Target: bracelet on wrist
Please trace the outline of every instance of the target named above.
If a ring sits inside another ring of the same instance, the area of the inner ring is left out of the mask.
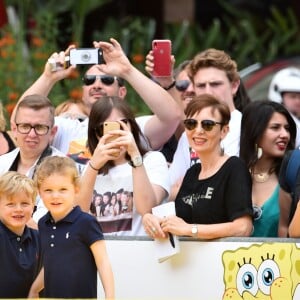
[[[89,160],[89,166],[94,170],[98,172],[100,170],[96,168],[91,164],[91,163]]]
[[[169,86],[165,87],[162,87],[167,91],[174,87],[176,83],[176,82],[174,79],[173,81]]]

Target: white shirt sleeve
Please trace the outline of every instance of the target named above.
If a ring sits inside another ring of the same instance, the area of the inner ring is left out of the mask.
[[[168,194],[169,196],[170,188],[170,183],[168,169],[168,165],[166,160],[162,153],[158,151],[149,151],[144,157],[144,164],[149,180],[152,184],[155,184],[161,186]]]
[[[59,117],[55,117],[55,125],[56,125],[58,129],[56,134],[53,140],[52,145],[53,146],[65,154],[67,154],[69,149],[70,142],[74,140],[81,139],[87,139],[88,123],[88,118],[81,122],[76,119],[73,119],[61,117],[57,116]]]
[[[242,115],[238,110],[235,110],[231,112],[231,118],[229,124],[229,131],[222,143],[224,150],[225,153],[230,156],[239,156],[240,142],[241,123]]]
[[[177,148],[174,155],[173,160],[169,168],[169,170],[171,185],[175,184],[178,180],[183,178],[186,172],[190,167],[191,164],[189,146],[188,140],[185,131],[181,136],[178,142]]]
[[[145,116],[140,116],[136,118],[135,119],[138,124],[140,128],[142,133],[145,135],[145,126],[149,120],[154,116],[151,115],[143,115]]]

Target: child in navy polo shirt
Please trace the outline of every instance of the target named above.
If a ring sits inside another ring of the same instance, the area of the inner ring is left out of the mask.
[[[40,263],[40,246],[39,242],[38,231],[30,228],[26,226],[32,215],[34,207],[36,195],[36,190],[33,181],[26,176],[13,171],[9,171],[0,177],[0,298],[27,298],[31,286],[39,272]]]
[[[42,252],[43,268],[38,277],[32,286],[29,297],[37,297],[39,292],[44,288],[43,296],[47,298],[97,298],[97,268],[100,276],[106,298],[114,299],[114,279],[101,228],[95,217],[80,210],[79,206],[75,206],[75,198],[79,188],[79,177],[75,163],[71,158],[65,157],[52,156],[45,158],[36,170],[35,179],[40,196],[49,212],[40,219],[38,225],[40,233]]]

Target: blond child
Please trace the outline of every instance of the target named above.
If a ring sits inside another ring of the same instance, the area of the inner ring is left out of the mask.
[[[38,273],[40,268],[40,244],[37,230],[27,227],[26,224],[30,219],[33,212],[36,195],[36,190],[33,181],[26,176],[13,171],[10,171],[3,174],[0,178],[0,271],[0,298],[26,298],[29,292],[30,288]]]
[[[41,239],[41,244],[43,255],[43,267],[37,279],[32,286],[29,297],[37,297],[39,291],[44,288],[44,297],[51,298],[97,298],[97,268],[104,290],[105,296],[110,299],[114,298],[114,279],[101,228],[95,217],[87,213],[81,211],[80,207],[75,205],[75,198],[79,190],[79,175],[75,164],[73,160],[67,157],[50,156],[45,158],[36,170],[35,179],[38,189],[39,194],[45,205],[48,210],[47,214],[39,220],[38,226]]]

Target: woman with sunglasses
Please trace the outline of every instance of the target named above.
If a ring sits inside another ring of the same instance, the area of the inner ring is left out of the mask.
[[[122,190],[125,195],[121,196],[119,204],[123,204],[117,215],[99,217],[98,219],[105,234],[122,235],[146,235],[142,226],[141,217],[168,196],[169,188],[168,166],[164,157],[159,151],[148,151],[147,142],[142,134],[133,114],[125,101],[118,97],[113,97],[107,96],[96,102],[92,107],[89,119],[88,132],[88,146],[92,156],[82,176],[81,189],[78,199],[79,203],[84,210],[88,211],[94,193],[105,195],[107,193],[114,194]],[[118,123],[120,128],[104,134],[104,129],[108,121]],[[133,200],[128,196],[134,194]],[[123,209],[125,202],[128,207]],[[127,195],[126,199],[122,197]]]
[[[184,121],[185,129],[190,145],[196,152],[200,159],[201,163],[196,163],[186,173],[179,191],[175,199],[176,215],[160,219],[150,214],[146,214],[143,218],[143,224],[148,234],[155,238],[167,237],[167,232],[180,236],[189,236],[201,239],[211,239],[232,236],[249,236],[252,229],[251,179],[247,167],[238,157],[225,155],[220,143],[228,133],[229,128],[230,112],[228,106],[210,95],[204,94],[193,99],[187,106],[185,111],[186,117]]]
[[[249,104],[246,108],[243,114],[241,128],[240,155],[241,159],[246,163],[252,177],[252,199],[254,211],[254,230],[251,236],[260,237],[269,237],[286,236],[287,232],[287,225],[283,231],[279,226],[280,207],[279,206],[279,181],[278,177],[283,157],[287,150],[294,149],[295,145],[296,129],[295,123],[289,113],[283,105],[270,101],[267,100],[263,101],[256,101]]]

